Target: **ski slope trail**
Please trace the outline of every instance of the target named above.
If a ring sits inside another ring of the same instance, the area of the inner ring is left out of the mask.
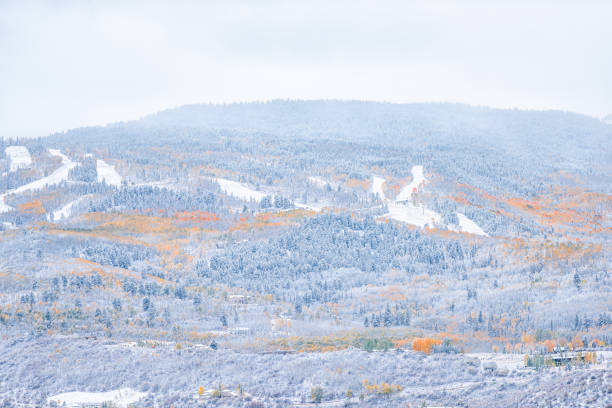
[[[373,179],[371,192],[375,195],[376,195],[384,202],[388,201],[387,200],[384,193],[383,189],[383,185],[384,185],[386,181],[385,179],[380,177],[374,176]]]
[[[78,198],[68,203],[58,210],[55,211],[51,214],[47,214],[47,220],[54,222],[59,221],[65,218],[68,218],[72,213],[74,207],[90,196],[91,195],[87,195]]]
[[[427,225],[432,228],[442,223],[442,216],[436,212],[426,208],[421,204],[414,204],[413,195],[426,181],[424,177],[423,166],[417,165],[412,167],[412,171],[413,181],[402,189],[395,200],[388,202],[388,208],[389,212],[384,216],[401,222],[417,226],[422,228]]]
[[[125,407],[136,402],[145,396],[146,393],[136,391],[129,388],[121,388],[123,389],[113,390],[106,392],[70,392],[54,395],[47,398],[47,403],[56,402],[60,406],[74,407],[91,406],[97,406],[106,403],[112,404],[112,406]]]
[[[408,201],[412,199],[412,194],[418,190],[420,186],[426,182],[424,175],[423,165],[417,165],[412,167],[411,171],[413,179],[412,179],[411,183],[404,187],[397,196],[395,201],[398,202]]]
[[[9,157],[10,163],[10,167],[9,172],[14,172],[21,168],[27,168],[32,164],[32,160],[30,154],[28,150],[25,146],[10,146],[5,149],[5,154]]]
[[[488,237],[489,236],[478,224],[467,217],[463,214],[459,213],[456,213],[459,221],[459,225],[462,232]]]
[[[431,228],[438,227],[445,227],[452,231],[459,231],[471,234],[488,237],[489,236],[478,224],[467,217],[463,214],[457,213],[459,223],[459,227],[451,225],[445,226],[442,220],[442,216],[438,213],[425,207],[423,204],[416,203],[413,196],[427,181],[424,176],[423,165],[415,165],[411,170],[413,178],[411,182],[402,189],[395,200],[388,202],[387,206],[389,211],[384,217],[423,228],[427,225]],[[374,182],[373,187],[373,193],[376,185]],[[380,188],[382,191],[382,184]]]
[[[58,150],[54,149],[48,149],[49,153],[53,156],[60,157],[62,161],[61,166],[48,176],[42,178],[6,192],[0,195],[0,213],[7,212],[15,209],[5,203],[5,197],[12,194],[18,194],[30,191],[37,191],[49,186],[60,184],[62,182],[67,180],[69,175],[70,170],[77,166],[79,164],[72,161]]]
[[[227,194],[236,198],[246,201],[252,201],[260,202],[266,195],[265,193],[252,189],[243,184],[239,182],[221,178],[215,178],[214,180],[218,183],[222,191]]]
[[[334,187],[336,183],[330,182],[320,177],[314,176],[308,176],[308,181],[320,188],[324,188],[329,185],[330,187]]]
[[[430,228],[434,228],[437,225],[441,224],[442,220],[441,215],[434,211],[428,209],[421,205],[417,206],[406,202],[393,202],[388,204],[389,213],[385,216],[394,220],[417,226],[421,228],[425,227],[427,224]]]
[[[116,170],[114,166],[109,164],[103,160],[99,159],[96,162],[97,177],[97,181],[100,183],[104,182],[108,185],[120,187],[122,182],[122,178],[120,174]]]

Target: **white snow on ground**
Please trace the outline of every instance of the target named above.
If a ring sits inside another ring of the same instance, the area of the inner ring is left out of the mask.
[[[227,194],[243,200],[248,201],[252,200],[258,202],[262,200],[266,195],[266,194],[256,190],[254,190],[241,183],[234,181],[221,178],[215,178],[214,180],[218,183],[222,191]]]
[[[60,209],[55,211],[51,214],[47,214],[47,220],[54,222],[70,216],[72,212],[72,208],[83,200],[89,196],[82,196],[68,203]]]
[[[385,179],[380,177],[374,176],[373,179],[371,192],[375,195],[378,195],[379,197],[383,202],[387,200],[386,199],[383,189],[383,186],[386,181]]]
[[[180,185],[168,179],[167,180],[153,181],[144,182],[133,184],[133,187],[152,187],[162,189],[164,188],[168,190],[177,191],[185,190],[188,187],[184,185]]]
[[[436,224],[440,224],[442,219],[439,214],[422,206],[418,206],[408,203],[402,203],[392,202],[388,204],[389,212],[386,217],[402,222],[418,226],[422,228],[426,225],[428,225],[433,228]]]
[[[69,171],[79,164],[72,161],[58,150],[54,149],[49,149],[49,154],[62,158],[62,165],[48,176],[34,181],[14,189],[9,190],[0,196],[0,213],[13,210],[13,207],[8,206],[4,201],[6,196],[12,194],[19,194],[28,191],[33,191],[42,189],[48,186],[60,184],[63,181],[68,180]]]
[[[29,152],[25,146],[10,146],[5,149],[5,154],[9,157],[10,161],[10,172],[13,172],[21,168],[27,167],[32,164],[32,160]]]
[[[320,177],[311,176],[307,178],[310,182],[322,188],[327,187],[325,186],[329,184],[330,186],[333,184],[325,180]]]
[[[503,353],[466,353],[465,356],[474,358],[475,357],[479,359],[483,364],[489,362],[494,362],[498,368],[506,369],[510,370],[519,369],[524,367],[524,354],[512,353],[505,354]]]
[[[300,203],[295,202],[294,205],[295,207],[313,211],[318,212],[322,211],[322,207],[318,206],[314,206]]]
[[[412,167],[411,171],[412,173],[413,179],[410,184],[409,184],[402,189],[396,198],[396,202],[408,201],[411,200],[413,192],[417,190],[427,180],[424,178],[423,165],[417,165]]]
[[[383,216],[392,219],[421,227],[428,225],[431,227],[442,225],[442,219],[441,215],[434,211],[426,208],[421,204],[417,205],[413,203],[412,196],[426,181],[424,175],[423,166],[417,165],[412,167],[412,171],[413,180],[400,191],[395,201],[388,202],[389,213]],[[448,229],[454,231],[459,231],[488,237],[488,234],[473,221],[468,218],[463,214],[457,213],[459,222],[459,226],[448,225]],[[374,177],[372,191],[375,193],[379,192],[384,198],[384,193],[382,193],[382,184],[384,180],[378,177]]]
[[[120,174],[116,171],[114,166],[109,164],[102,160],[98,159],[96,163],[97,175],[97,179],[100,183],[104,182],[108,185],[119,187],[121,186],[122,178]]]
[[[1,194],[3,195],[0,195],[0,213],[3,213],[8,212],[13,210],[14,208],[6,204],[4,200],[5,194]]]
[[[60,184],[63,181],[67,180],[70,170],[78,165],[78,163],[72,161],[58,150],[54,149],[49,149],[49,154],[62,158],[62,165],[48,176],[19,187],[6,193],[19,194],[28,191],[33,191],[42,189],[48,186]]]
[[[78,407],[89,404],[101,404],[105,402],[111,402],[120,407],[126,407],[130,404],[135,403],[146,395],[146,393],[135,391],[129,388],[124,388],[105,392],[72,392],[64,393],[48,397],[47,402],[55,401],[58,405],[62,406],[64,403],[69,407]]]
[[[459,224],[461,231],[472,234],[484,236],[489,236],[484,230],[473,221],[468,218],[463,214],[457,212],[458,221],[459,219]]]
[[[401,190],[396,200],[388,203],[389,213],[384,216],[398,221],[418,226],[422,228],[426,225],[433,227],[440,224],[442,220],[441,215],[420,205],[415,205],[412,201],[412,195],[425,181],[423,174],[423,166],[412,166],[412,172],[413,178],[412,182]]]

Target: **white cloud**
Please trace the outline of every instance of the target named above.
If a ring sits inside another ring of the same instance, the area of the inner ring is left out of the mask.
[[[417,2],[316,1],[130,2],[25,2],[13,1],[0,4],[0,136],[33,136],[73,127],[135,118],[157,110],[188,103],[293,98],[371,99],[399,102],[443,100],[493,106],[572,110],[598,116],[612,111],[609,97],[612,93],[612,55],[607,50],[612,33],[608,18],[612,13],[610,2],[529,2],[439,1]]]

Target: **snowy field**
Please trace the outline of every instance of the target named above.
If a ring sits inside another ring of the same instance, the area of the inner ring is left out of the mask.
[[[496,367],[500,369],[513,370],[521,369],[525,367],[524,360],[524,354],[510,353],[507,354],[503,353],[466,353],[465,356],[473,359],[477,358],[484,366],[494,363]]]
[[[393,202],[388,204],[389,213],[384,216],[398,221],[417,226],[422,228],[426,225],[432,228],[441,223],[442,218],[439,214],[422,206],[417,206],[407,203],[401,203]]]
[[[266,194],[256,190],[252,189],[241,183],[234,181],[221,178],[215,178],[214,180],[218,183],[222,191],[227,194],[236,198],[246,201],[250,201],[252,200],[258,202],[262,200],[266,195]]]
[[[321,188],[325,188],[328,184],[332,187],[336,187],[336,183],[331,182],[324,179],[320,177],[314,176],[309,176],[308,179],[311,183]]]
[[[426,182],[422,165],[417,165],[412,167],[411,171],[413,179],[412,179],[411,183],[406,186],[401,190],[396,199],[396,202],[411,201],[413,192],[418,191],[419,187]]]
[[[386,201],[386,198],[383,189],[383,185],[384,185],[386,181],[385,179],[380,177],[374,176],[373,179],[372,186],[372,190],[371,190],[373,194],[378,196],[382,201]]]
[[[25,146],[10,146],[5,149],[5,154],[9,157],[10,163],[10,172],[14,172],[21,168],[25,168],[30,166],[32,164],[32,160],[29,152]]]
[[[430,227],[444,227],[441,215],[434,211],[427,208],[423,205],[414,203],[413,196],[426,182],[423,170],[423,166],[417,165],[412,167],[411,173],[414,179],[401,190],[396,200],[388,203],[388,213],[383,216],[422,228],[426,225]],[[457,213],[459,224],[458,228],[452,225],[446,226],[450,230],[463,232],[483,236],[489,236],[482,228],[463,214]],[[372,192],[379,195],[382,199],[386,201],[382,187],[385,180],[379,177],[374,177],[372,188]]]
[[[81,202],[86,198],[90,196],[82,196],[68,203],[58,210],[54,211],[52,214],[48,214],[47,217],[48,221],[56,222],[62,219],[67,218],[72,214],[72,208]]]
[[[58,150],[54,149],[49,149],[49,153],[54,156],[60,157],[62,160],[61,166],[50,175],[6,192],[0,196],[0,213],[7,212],[13,210],[13,207],[9,206],[5,203],[5,197],[11,194],[18,194],[26,192],[39,190],[49,186],[56,185],[68,179],[70,170],[78,165],[78,163],[72,161]]]
[[[297,202],[293,205],[297,208],[304,209],[312,211],[319,212],[323,209],[322,208],[321,206],[316,206],[300,203]]]
[[[152,187],[161,189],[165,189],[175,191],[183,191],[188,189],[188,186],[184,185],[180,185],[173,181],[168,179],[169,180],[150,181],[133,184],[133,187]]]
[[[414,205],[412,196],[426,181],[423,174],[423,166],[418,165],[412,167],[413,180],[401,190],[396,200],[388,204],[389,213],[383,216],[398,221],[417,226],[422,228],[427,225],[431,227],[441,224],[442,218],[437,212],[428,209],[421,205]]]
[[[84,405],[90,405],[107,403],[111,403],[119,407],[126,407],[130,404],[135,403],[146,395],[146,393],[135,391],[129,388],[123,388],[121,389],[104,392],[70,392],[54,395],[46,399],[50,403],[54,401],[60,406],[75,407],[80,407]]]
[[[116,171],[114,166],[107,163],[103,160],[99,159],[96,162],[97,175],[97,179],[100,183],[104,182],[108,185],[119,187],[121,186],[122,178],[120,174]]]
[[[459,219],[459,224],[461,231],[472,234],[484,236],[488,237],[489,235],[479,226],[475,222],[471,220],[461,213],[457,213],[458,221]]]

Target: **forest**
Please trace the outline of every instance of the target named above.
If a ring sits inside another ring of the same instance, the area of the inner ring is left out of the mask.
[[[505,110],[454,104],[394,104],[341,101],[276,101],[263,103],[184,106],[128,122],[72,130],[35,139],[0,139],[0,406],[79,406],[93,400],[100,406],[144,407],[469,406],[602,406],[609,396],[612,334],[611,258],[612,204],[612,124],[568,112]]]

